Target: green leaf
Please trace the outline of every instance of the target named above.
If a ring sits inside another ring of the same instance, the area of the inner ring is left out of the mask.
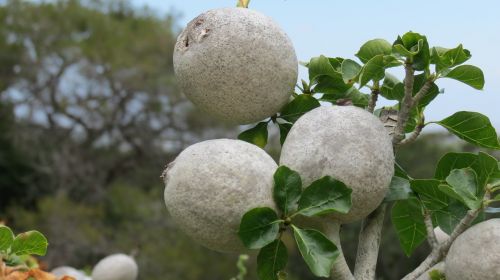
[[[444,273],[436,269],[434,269],[428,273],[429,275],[430,280],[446,280],[446,277]]]
[[[333,212],[344,213],[348,213],[352,205],[351,198],[352,190],[343,183],[328,176],[326,176],[315,181],[308,187],[304,190],[298,204],[298,213],[305,216],[315,216]]]
[[[407,179],[396,176],[393,176],[393,177],[389,186],[389,190],[386,195],[384,199],[385,203],[386,202],[401,200],[405,200],[409,198],[412,193],[412,191],[410,187],[410,183]]]
[[[436,123],[446,128],[446,129],[460,138],[468,142],[482,147],[494,149],[500,149],[500,144],[497,137],[497,134],[489,119],[485,116],[479,113],[464,111],[460,111]]]
[[[300,175],[295,171],[285,166],[281,166],[274,172],[274,180],[273,197],[275,202],[277,206],[283,213],[286,216],[291,212],[295,211],[297,207],[297,202],[298,202],[302,192],[302,183]]]
[[[383,83],[380,90],[380,94],[384,97],[389,100],[394,100],[401,101],[404,96],[404,84],[401,82],[394,76],[388,73],[386,73]]]
[[[477,171],[479,167],[477,160],[477,155],[470,153],[455,153],[451,152],[453,153],[448,153],[443,156],[439,161],[437,165],[434,177],[439,180],[445,180],[450,173],[453,169],[460,169],[470,167]]]
[[[446,179],[446,181],[449,185],[455,194],[451,193],[449,188],[445,187],[447,185],[441,185],[440,189],[455,198],[461,201],[468,207],[473,210],[480,208],[483,200],[477,197],[477,175],[475,171],[471,168],[464,168],[462,169],[456,169],[452,170]]]
[[[12,243],[11,250],[12,253],[18,255],[37,255],[44,256],[46,253],[48,245],[48,242],[44,235],[37,231],[27,231],[29,232],[22,233],[16,236]]]
[[[10,228],[6,226],[0,225],[0,251],[4,251],[10,248],[12,245],[14,239],[14,235]]]
[[[412,197],[407,200],[396,201],[392,209],[392,217],[391,215],[392,222],[396,230],[401,245],[406,255],[410,256],[415,249],[426,239],[427,235],[423,216],[421,206],[417,198]]]
[[[410,182],[411,188],[413,191],[417,193],[424,207],[429,210],[434,211],[442,209],[448,206],[450,200],[446,194],[439,190],[440,181],[431,179],[415,179]]]
[[[339,73],[335,71],[334,66],[332,66],[331,61],[326,57],[322,55],[321,56],[312,58],[309,63],[308,65],[309,71],[309,78],[311,82],[311,84],[315,82],[319,76],[327,75],[327,76],[331,75],[336,76],[334,75],[339,75]]]
[[[300,229],[293,225],[294,236],[300,252],[303,258],[313,274],[318,277],[329,277],[331,270],[336,259],[339,255],[339,251],[333,242],[332,242],[320,232],[312,229]]]
[[[362,45],[359,51],[357,52],[356,57],[357,57],[364,63],[368,62],[371,59],[377,55],[387,55],[391,54],[392,48],[391,44],[385,40],[383,39],[374,39],[369,41],[368,41]]]
[[[268,123],[266,122],[261,122],[256,125],[256,126],[245,131],[244,131],[238,135],[238,139],[251,143],[260,147],[263,148],[266,146],[268,137]]]
[[[280,134],[280,144],[283,145],[289,132],[292,127],[293,124],[289,123],[278,123]]]
[[[394,168],[394,176],[395,176],[407,179],[411,179],[410,177],[400,164],[399,164],[396,162],[395,161]]]
[[[286,266],[288,259],[288,255],[286,247],[282,241],[277,239],[271,243],[262,248],[259,253],[257,257],[257,273],[260,280],[278,280],[278,272],[283,270]]]
[[[335,104],[338,102],[343,101],[350,100],[354,106],[360,107],[363,108],[367,106],[369,101],[369,96],[370,95],[361,93],[359,90],[354,87],[350,87],[346,92],[330,94],[325,94],[321,97],[320,101],[332,102],[330,103]]]
[[[447,78],[451,78],[457,80],[466,84],[476,89],[483,89],[485,81],[484,80],[484,75],[481,69],[475,66],[469,65],[461,65],[453,69],[446,74],[443,74],[443,77]]]
[[[434,63],[436,66],[436,73],[440,73],[444,70],[461,64],[467,61],[471,56],[470,52],[466,49],[463,49],[462,43],[457,47],[452,49],[448,49],[437,47],[433,47],[431,55],[431,63]]]
[[[279,230],[279,223],[281,222],[278,218],[277,214],[271,208],[265,207],[260,208],[255,208],[250,210],[243,215],[238,233],[239,236],[244,245],[249,249],[258,249],[263,247],[275,240]]]
[[[355,78],[357,77],[362,68],[363,67],[353,60],[349,59],[345,59],[342,63],[341,67],[342,77],[345,83],[350,83],[357,80]]]
[[[383,55],[376,55],[367,62],[363,67],[359,75],[359,88],[363,87],[364,86],[371,80],[373,80],[378,81],[383,79],[385,75],[385,68],[384,59]]]
[[[468,209],[460,202],[456,200],[452,199],[447,207],[437,210],[433,211],[431,214],[434,223],[438,225],[442,230],[448,234],[451,234],[456,226],[460,223],[461,219],[467,214]]]
[[[397,40],[393,43],[393,47],[392,52],[405,57],[409,58],[412,63],[412,65],[415,70],[422,71],[427,69],[430,62],[430,51],[428,43],[426,37],[418,33],[412,32],[407,32],[401,37],[398,36]]]
[[[319,76],[317,79],[317,83],[315,87],[314,88],[314,92],[316,93],[335,94],[342,94],[349,90],[352,86],[345,83],[342,77],[342,74],[338,73],[334,74],[336,75],[324,76]]]
[[[289,103],[283,107],[280,114],[280,118],[293,123],[305,113],[311,110],[320,106],[319,101],[309,94],[301,94],[296,97]]]
[[[481,197],[484,195],[484,191],[487,184],[493,181],[500,180],[500,173],[498,167],[498,161],[492,156],[488,154],[480,151],[477,157],[478,159],[478,169],[480,170],[475,169],[477,173],[478,177],[478,189],[476,195]]]

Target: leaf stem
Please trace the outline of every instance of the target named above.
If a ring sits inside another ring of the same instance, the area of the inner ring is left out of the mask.
[[[375,109],[378,98],[379,92],[380,94],[379,85],[379,81],[375,81],[373,86],[371,92],[370,98],[368,106],[366,110],[371,113],[373,113]]]

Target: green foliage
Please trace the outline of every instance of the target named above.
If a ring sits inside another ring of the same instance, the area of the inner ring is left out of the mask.
[[[436,123],[444,127],[449,131],[464,140],[475,145],[487,148],[496,149],[500,149],[500,145],[496,131],[487,117],[479,113],[474,112],[460,111]]]
[[[311,229],[301,229],[295,226],[292,226],[296,242],[300,252],[308,266],[311,270],[313,274],[319,277],[329,277],[334,262],[340,253],[334,243],[331,241],[319,231]]]
[[[297,203],[301,197],[302,189],[302,182],[300,176],[297,172],[292,170],[285,166],[281,166],[274,172],[274,180],[273,197],[279,210],[286,216],[291,212],[295,211],[297,207]]]
[[[442,75],[444,76],[442,77],[454,79],[458,81],[462,82],[474,88],[479,90],[484,87],[484,75],[481,69],[475,66],[469,65],[462,65],[453,69],[447,73]]]
[[[30,255],[37,255],[44,256],[47,251],[48,243],[46,237],[39,232],[34,230],[21,233],[15,236],[10,228],[0,224],[0,263],[5,263],[10,266],[15,266],[22,265],[28,267],[32,267],[31,259]]]
[[[288,253],[286,247],[282,241],[277,239],[271,243],[261,249],[257,257],[258,275],[259,279],[264,280],[278,280],[278,273],[283,270],[286,266],[288,259]]]
[[[475,210],[481,207],[482,203],[482,199],[477,197],[478,190],[477,181],[477,175],[473,169],[469,168],[462,169],[455,169],[451,171],[449,176],[445,179],[448,185],[440,185],[439,189],[447,194],[452,197],[464,203],[470,210]]]
[[[283,107],[280,113],[280,118],[281,118],[289,122],[293,123],[305,113],[311,110],[320,106],[319,101],[309,94],[301,94],[293,99],[292,101]]]
[[[266,146],[268,138],[268,123],[266,122],[261,122],[256,125],[256,126],[245,131],[244,131],[238,135],[238,139],[254,144],[262,148]]]
[[[446,280],[446,277],[444,273],[436,269],[434,269],[428,273],[431,280]]]
[[[352,190],[343,183],[328,176],[326,176],[311,183],[311,185],[304,190],[298,202],[298,212],[296,213],[306,216],[316,216],[334,212],[347,214],[352,206],[351,197]]]
[[[408,198],[412,195],[412,190],[410,187],[410,182],[408,179],[397,176],[393,176],[393,177],[389,186],[389,190],[386,195],[384,199],[385,203],[386,202],[409,199]]]
[[[312,229],[301,229],[294,224],[296,215],[313,216],[335,212],[340,213],[347,213],[351,207],[351,196],[352,190],[339,181],[327,176],[315,181],[302,192],[302,184],[300,176],[297,172],[285,166],[281,166],[274,172],[274,179],[273,198],[281,213],[281,220],[271,208],[255,208],[248,211],[242,217],[238,234],[244,245],[250,249],[261,249],[257,259],[257,271],[260,279],[284,279],[284,271],[288,258],[288,253],[282,240],[283,232],[291,228],[295,239],[302,256],[312,273],[317,276],[328,277],[334,262],[339,253],[336,245],[320,232]]]
[[[274,241],[275,240],[279,230],[279,223],[281,222],[278,218],[277,214],[270,208],[265,207],[261,208],[255,208],[245,213],[242,217],[238,234],[241,240],[246,247],[250,249],[259,249]]]
[[[355,56],[359,58],[363,63],[367,63],[369,60],[378,55],[390,55],[391,53],[392,48],[390,43],[383,39],[373,39],[363,44]]]
[[[393,206],[391,219],[393,224],[396,229],[400,243],[406,255],[410,256],[415,249],[426,239],[427,235],[420,202],[416,197],[410,197],[409,199],[405,200],[396,201]]]

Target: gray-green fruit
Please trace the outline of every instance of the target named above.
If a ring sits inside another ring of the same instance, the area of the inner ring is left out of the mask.
[[[246,124],[258,121],[271,116],[278,112],[288,100],[297,80],[298,70],[298,64],[294,48],[290,40],[283,30],[270,18],[258,12],[242,8],[221,8],[207,11],[192,20],[178,38],[174,52],[174,69],[178,82],[186,96],[198,107],[211,115],[228,122]]]
[[[332,107],[319,107],[303,115],[292,127],[283,146],[280,159],[280,165],[285,165],[301,174],[304,186],[308,186],[313,181],[328,175],[343,182],[352,189],[352,208],[348,214],[333,214],[332,216],[341,223],[353,222],[366,216],[376,208],[382,201],[388,189],[394,170],[394,158],[391,140],[381,122],[373,115],[359,108],[352,106],[336,106]]]
[[[496,280],[500,279],[500,219],[496,218],[482,222],[473,226],[460,235],[453,243],[446,258],[446,280]]]
[[[200,244],[213,250],[224,252],[242,251],[244,247],[237,234],[242,216],[249,210],[256,207],[275,207],[272,197],[273,175],[277,167],[275,161],[263,150],[256,146],[240,140],[218,139],[201,142],[193,145],[184,150],[167,169],[164,174],[165,186],[165,202],[171,216],[184,232]]]
[[[133,280],[137,279],[138,275],[138,268],[137,264],[133,258],[127,255],[123,254],[114,254],[106,257],[99,261],[95,266],[92,271],[92,280]]]

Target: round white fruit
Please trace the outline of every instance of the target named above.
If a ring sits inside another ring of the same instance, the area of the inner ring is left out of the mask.
[[[99,261],[93,269],[92,274],[92,280],[133,280],[137,279],[138,275],[138,268],[137,264],[133,258],[127,255],[123,254],[113,254]]]
[[[273,175],[277,167],[275,161],[263,150],[256,146],[240,140],[218,139],[201,142],[193,145],[184,150],[167,169],[164,174],[165,186],[164,196],[166,205],[171,216],[184,232],[197,242],[213,250],[224,252],[240,251],[244,248],[237,234],[242,216],[249,210],[256,207],[268,207],[275,208],[272,197]]]
[[[227,122],[246,124],[258,121],[271,116],[278,112],[288,100],[297,80],[298,70],[298,64],[294,48],[290,40],[283,30],[270,18],[258,12],[249,9],[239,8],[221,8],[207,11],[192,20],[178,38],[174,52],[174,68],[176,77],[181,88],[187,97],[198,107],[207,113]]]
[[[460,235],[453,243],[446,258],[446,280],[496,280],[500,279],[500,267],[499,263],[500,259],[500,218],[488,220],[475,225],[470,228]]]
[[[352,195],[352,208],[348,214],[333,214],[332,216],[341,223],[353,222],[366,216],[380,204],[386,193],[394,172],[394,158],[391,140],[379,119],[362,109],[352,106],[334,106],[332,107],[319,107],[303,115],[292,127],[283,145],[280,160],[280,165],[284,165],[298,172],[301,176],[305,187],[314,181],[328,175],[344,183],[353,190]]]
[[[76,279],[77,280],[89,280],[90,278],[83,272],[72,267],[66,266],[60,266],[62,267],[57,267],[52,270],[51,273],[55,275],[58,279],[63,277],[64,276],[70,276]]]

